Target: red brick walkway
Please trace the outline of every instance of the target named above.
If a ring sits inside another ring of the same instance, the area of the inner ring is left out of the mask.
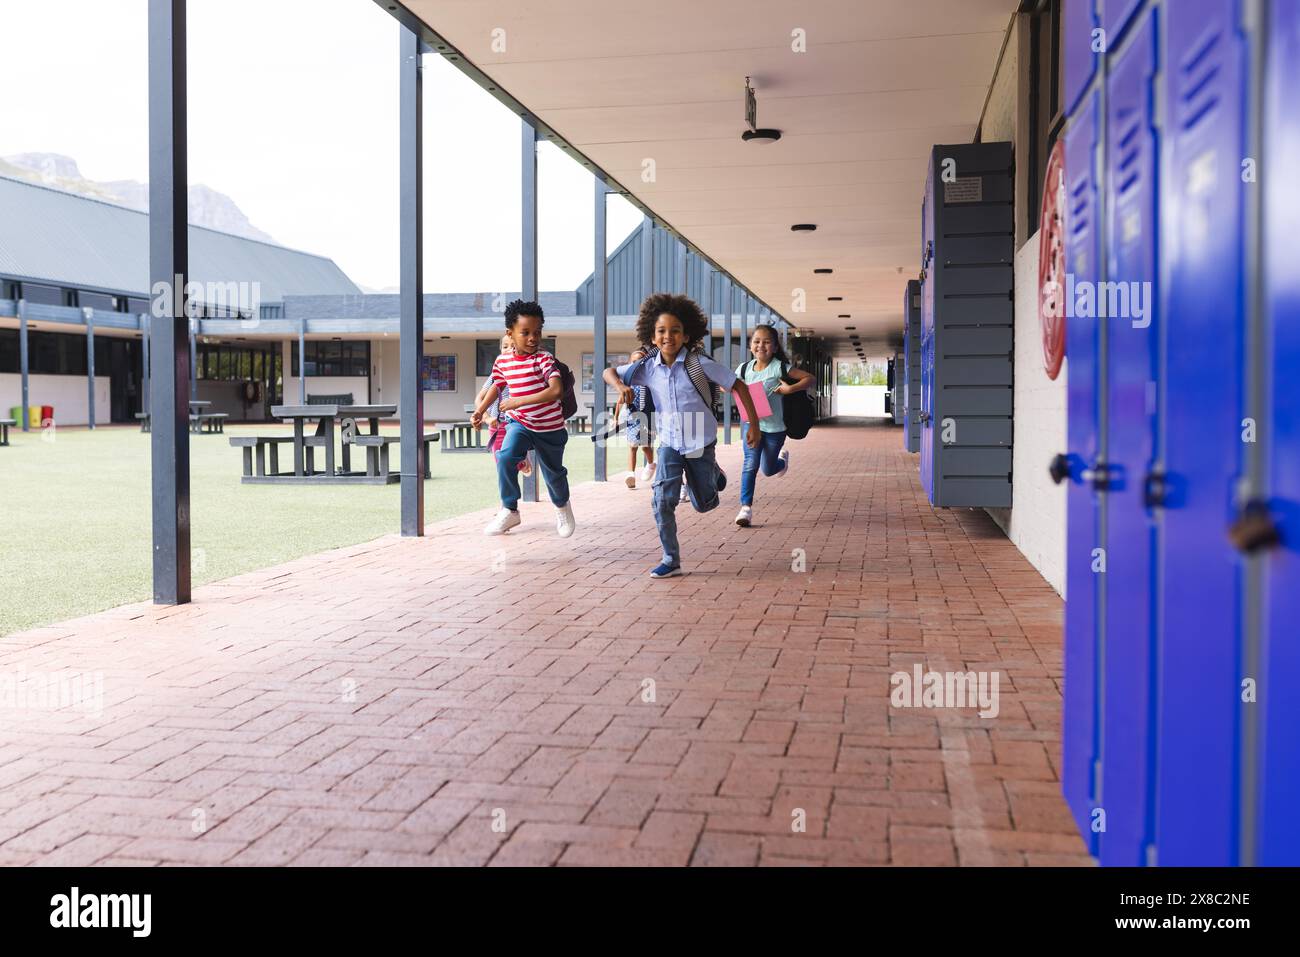
[[[579,532],[558,540],[549,504],[524,506],[524,526],[499,540],[479,534],[488,512],[442,522],[420,540],[390,537],[199,588],[188,607],[141,604],[0,639],[0,676],[102,671],[102,713],[0,706],[0,864],[228,863],[233,864],[1076,864],[1089,862],[1058,791],[1061,601],[981,511],[932,511],[896,428],[875,426],[823,428],[793,447],[791,477],[759,481],[754,529],[735,528],[736,486],[708,516],[679,511],[686,576],[656,583],[644,575],[659,557],[647,490],[588,483],[573,490]],[[1000,714],[982,719],[973,710],[891,708],[890,674],[925,668],[1000,672]],[[738,483],[738,445],[718,457]]]

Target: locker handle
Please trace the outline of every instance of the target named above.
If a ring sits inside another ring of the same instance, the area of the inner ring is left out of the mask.
[[[1080,475],[1081,481],[1091,485],[1095,491],[1104,491],[1112,488],[1112,479],[1110,467],[1102,463],[1098,463],[1092,468],[1083,470]]]
[[[1168,492],[1168,486],[1165,473],[1157,470],[1150,473],[1145,477],[1143,485],[1143,500],[1146,507],[1151,508],[1162,507],[1166,504]]]
[[[1062,452],[1054,456],[1049,465],[1049,474],[1054,484],[1059,485],[1070,476],[1070,457]]]
[[[1271,548],[1281,543],[1281,536],[1279,528],[1273,519],[1265,502],[1258,499],[1253,499],[1246,502],[1240,511],[1236,520],[1229,526],[1228,533],[1230,541],[1240,551],[1246,554],[1252,554],[1265,548]]]

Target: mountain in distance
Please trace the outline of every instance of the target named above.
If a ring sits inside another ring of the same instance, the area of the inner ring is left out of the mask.
[[[0,158],[0,175],[45,185],[138,210],[148,212],[148,184],[133,180],[103,181],[88,180],[81,174],[75,159],[59,154],[38,152],[17,154]],[[192,184],[188,191],[188,220],[192,224],[260,241],[275,243],[273,238],[254,226],[231,198],[202,184]]]

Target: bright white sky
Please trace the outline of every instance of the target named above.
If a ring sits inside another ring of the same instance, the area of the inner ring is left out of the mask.
[[[285,245],[332,257],[355,282],[374,289],[398,285],[398,26],[373,0],[189,0],[189,180],[229,194],[253,224]],[[147,0],[0,0],[0,89],[3,100],[0,153],[53,152],[74,157],[86,178],[148,180]],[[425,289],[430,292],[515,290],[520,287],[519,120],[439,57],[425,57]],[[544,290],[572,290],[592,271],[592,176],[555,148],[544,144],[539,153],[539,285]],[[611,251],[640,221],[640,214],[620,196],[608,198],[608,247]]]

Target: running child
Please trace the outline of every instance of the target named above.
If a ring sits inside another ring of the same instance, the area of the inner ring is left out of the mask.
[[[749,392],[730,370],[703,353],[703,341],[708,332],[708,323],[699,306],[686,296],[658,293],[647,298],[641,305],[636,330],[639,341],[657,346],[657,352],[641,360],[605,370],[602,377],[629,403],[632,399],[632,386],[646,385],[655,407],[655,424],[659,447],[652,504],[663,552],[661,563],[649,572],[652,579],[682,575],[675,514],[684,476],[692,506],[701,514],[719,506],[718,494],[726,485],[726,476],[716,463],[717,422],[712,409],[712,390],[718,386],[733,390],[752,421],[758,418]],[[746,440],[755,447],[760,441],[757,429]]]
[[[571,536],[575,526],[563,453],[568,435],[561,402],[564,389],[563,379],[552,355],[539,350],[544,319],[542,307],[536,302],[515,300],[506,306],[505,325],[514,351],[499,355],[492,366],[491,383],[481,396],[470,421],[475,428],[481,426],[485,411],[508,386],[508,397],[500,400],[499,414],[508,413],[505,436],[497,460],[498,485],[502,503],[500,514],[484,529],[486,535],[499,535],[520,524],[518,465],[530,450],[535,451],[540,469],[556,512],[556,528],[561,538]]]
[[[486,411],[484,420],[489,429],[488,448],[492,453],[495,464],[505,436],[506,421],[500,411],[500,403],[509,397],[509,385],[502,385],[497,399],[491,403]],[[500,355],[508,355],[513,353],[513,342],[508,334],[502,337],[500,344]],[[518,464],[518,471],[525,476],[531,475],[532,469],[530,460],[526,457]],[[487,390],[492,384],[490,379],[476,398],[476,403],[485,395]]]
[[[617,423],[620,409],[626,405],[625,435],[629,448],[629,470],[625,480],[627,488],[636,488],[638,448],[642,451],[645,462],[640,477],[643,482],[652,481],[654,474],[654,452],[651,425],[652,407],[647,407],[647,391],[645,386],[632,387],[633,400],[626,404],[621,393],[615,406],[613,419]]]
[[[749,345],[753,358],[737,367],[736,374],[745,384],[762,383],[772,411],[757,421],[761,440],[757,447],[745,443],[740,492],[741,507],[734,523],[742,527],[750,527],[756,479],[760,466],[764,475],[779,478],[785,476],[789,469],[789,451],[782,449],[787,437],[785,429],[783,396],[811,388],[815,383],[814,377],[806,371],[792,367],[780,343],[776,330],[768,324],[756,325]],[[752,420],[742,423],[742,439],[753,429]],[[794,379],[792,383],[784,383],[784,375]]]

